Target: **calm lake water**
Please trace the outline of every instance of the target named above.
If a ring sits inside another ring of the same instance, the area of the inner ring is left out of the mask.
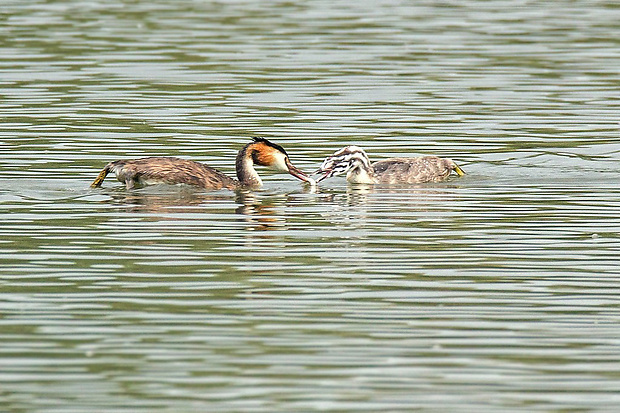
[[[614,1],[298,1],[64,1],[23,0],[3,2],[0,17],[0,410],[8,412],[339,412],[456,411],[600,412],[620,410],[620,7]],[[432,154],[453,158],[469,174],[463,178],[414,187],[357,188],[335,177],[313,192],[291,176],[262,171],[265,188],[251,193],[211,192],[172,186],[158,186],[128,191],[111,176],[98,191],[88,186],[108,160],[167,154],[202,161],[234,175],[234,154],[253,136],[264,136],[285,147],[296,165],[311,172],[325,157],[346,144],[361,145],[373,159]]]

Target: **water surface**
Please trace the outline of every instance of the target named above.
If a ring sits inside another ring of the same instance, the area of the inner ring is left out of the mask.
[[[335,2],[69,1],[58,3],[33,0],[7,3],[0,13],[0,307],[0,406],[10,412],[297,411],[616,411],[620,406],[619,263],[620,157],[618,79],[620,63],[620,8],[608,1],[438,2],[375,1]],[[311,172],[324,157],[348,143],[363,146],[373,158],[434,154],[452,158],[469,173],[464,178],[413,187],[356,187],[334,177],[314,192],[290,176],[262,172],[265,188],[249,193],[207,192],[190,188],[158,186],[128,191],[110,177],[98,191],[87,187],[105,163],[114,159],[167,154],[206,162],[232,175],[234,154],[252,136],[264,136],[284,146],[297,166]]]

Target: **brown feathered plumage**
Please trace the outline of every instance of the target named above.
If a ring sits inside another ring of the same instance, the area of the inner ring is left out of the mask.
[[[128,189],[132,188],[136,183],[142,185],[162,183],[167,184],[184,184],[216,190],[225,188],[233,190],[240,186],[240,182],[207,165],[193,161],[172,157],[149,157],[132,160],[120,160],[109,163],[105,168],[116,174],[118,180],[127,184]]]
[[[392,158],[376,162],[372,164],[373,172],[376,183],[387,184],[406,184],[429,182],[439,182],[445,180],[455,168],[454,163],[449,159],[440,158],[435,156],[426,156],[414,158]]]
[[[316,180],[319,182],[330,177],[345,174],[349,182],[354,183],[377,184],[409,184],[429,182],[439,182],[446,179],[454,170],[459,176],[465,175],[463,170],[450,159],[428,156],[413,158],[391,158],[371,164],[364,150],[356,146],[348,146],[337,151],[333,155],[326,158],[317,172],[325,174]]]
[[[92,188],[100,187],[109,172],[113,172],[119,181],[126,184],[127,189],[131,189],[137,184],[142,185],[162,183],[167,184],[186,184],[212,190],[224,189],[255,188],[262,186],[262,182],[253,165],[265,166],[279,171],[286,172],[304,181],[314,184],[313,180],[291,164],[287,154],[282,147],[262,138],[254,138],[253,142],[246,145],[240,150],[236,158],[236,170],[239,180],[234,179],[211,167],[194,161],[171,157],[150,157],[131,160],[120,160],[112,162],[106,165],[92,184]]]

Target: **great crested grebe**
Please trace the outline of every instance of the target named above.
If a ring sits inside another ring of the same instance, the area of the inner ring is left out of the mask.
[[[315,181],[293,165],[290,161],[287,153],[282,147],[263,138],[253,138],[252,142],[244,146],[238,153],[236,160],[236,172],[238,180],[232,178],[213,168],[198,162],[172,157],[150,157],[131,160],[120,160],[108,163],[99,174],[92,184],[90,188],[99,188],[109,172],[113,172],[119,181],[125,183],[127,189],[132,189],[136,184],[143,185],[163,183],[168,184],[186,184],[212,190],[227,189],[257,188],[262,186],[262,181],[255,169],[254,165],[264,166],[282,172],[286,172],[303,181],[315,186]]]
[[[325,159],[315,174],[324,173],[316,181],[317,183],[330,177],[345,174],[347,181],[351,183],[374,184],[409,184],[429,182],[439,182],[444,180],[454,171],[460,176],[465,175],[464,171],[450,159],[428,156],[412,158],[391,158],[371,164],[365,151],[357,146],[346,146]]]

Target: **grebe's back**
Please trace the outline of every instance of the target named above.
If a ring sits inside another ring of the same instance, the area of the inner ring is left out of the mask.
[[[185,184],[213,190],[224,189],[234,190],[241,185],[238,181],[207,165],[193,161],[174,157],[149,157],[131,160],[120,160],[108,163],[90,187],[96,188],[100,186],[109,172],[114,173],[119,181],[125,183],[127,189],[132,189],[135,185],[166,184]]]
[[[91,185],[92,188],[100,187],[109,172],[113,172],[119,181],[125,183],[127,189],[131,189],[137,184],[144,185],[160,183],[171,184],[187,184],[211,190],[247,188],[257,188],[262,186],[262,181],[253,165],[260,165],[283,172],[287,172],[299,179],[314,185],[315,181],[292,164],[285,150],[280,146],[262,138],[253,138],[253,142],[246,145],[238,152],[235,163],[238,181],[207,165],[193,161],[172,157],[150,157],[131,160],[120,160],[112,162],[106,165]]]
[[[372,164],[375,179],[377,183],[384,184],[409,184],[429,182],[439,182],[445,180],[457,168],[462,171],[451,159],[441,158],[434,156],[425,156],[413,158],[392,158],[376,162]]]
[[[450,159],[433,156],[427,156],[412,158],[391,158],[371,164],[366,153],[362,148],[352,145],[341,149],[325,159],[316,173],[324,173],[315,182],[319,182],[330,177],[345,174],[348,182],[368,184],[409,184],[429,182],[439,182],[445,180],[453,171],[461,177],[466,173]]]

